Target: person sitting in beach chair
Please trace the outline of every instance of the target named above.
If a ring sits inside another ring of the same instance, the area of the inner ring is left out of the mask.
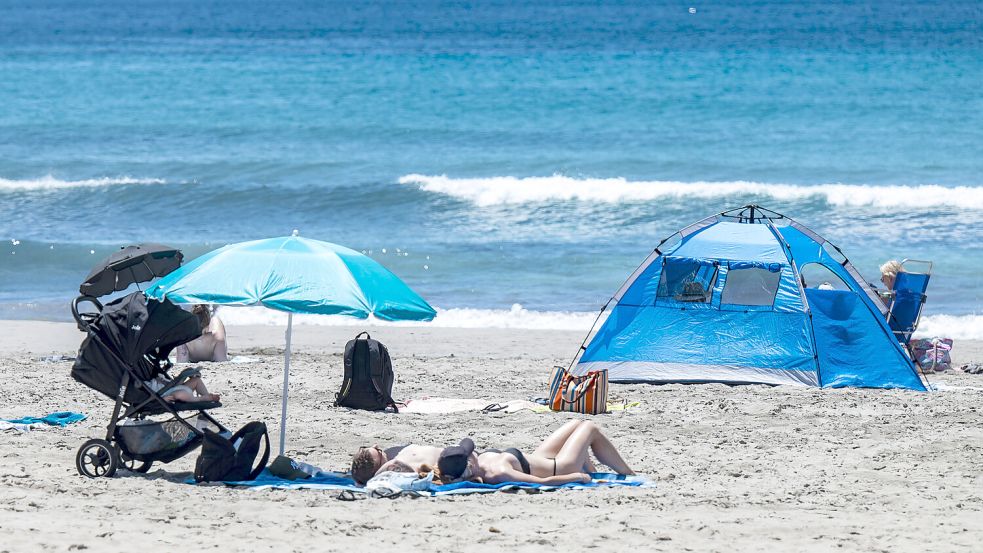
[[[204,361],[224,362],[228,360],[225,325],[221,320],[207,305],[200,304],[193,307],[192,312],[198,317],[203,334],[198,338],[186,344],[179,346],[176,350],[177,363],[194,363]]]
[[[382,449],[378,445],[361,447],[352,458],[351,473],[353,480],[360,485],[365,485],[373,476],[387,471],[425,474],[433,470],[441,475],[441,480],[445,483],[471,478],[473,470],[477,463],[477,458],[474,452],[475,445],[471,439],[465,438],[456,446],[445,448],[413,444]]]
[[[908,344],[919,323],[922,309],[927,299],[926,292],[931,276],[932,263],[928,261],[922,261],[906,259],[901,262],[891,261],[882,266],[882,275],[888,270],[886,279],[882,276],[882,282],[891,287],[890,301],[886,303],[888,310],[887,317],[889,325],[897,338],[902,344]],[[925,265],[921,271],[906,268],[906,264]]]
[[[899,273],[904,272],[904,269],[900,261],[893,259],[886,262],[880,266],[881,278],[881,282],[886,288],[877,292],[881,300],[888,307],[894,299],[895,290],[895,282]]]
[[[532,454],[526,455],[516,448],[501,450],[488,449],[477,456],[477,469],[472,478],[490,484],[505,482],[525,482],[552,485],[576,482],[590,482],[590,473],[597,472],[589,454],[591,451],[599,461],[619,474],[628,475],[634,474],[611,442],[593,422],[585,420],[572,420],[565,424],[546,439]]]

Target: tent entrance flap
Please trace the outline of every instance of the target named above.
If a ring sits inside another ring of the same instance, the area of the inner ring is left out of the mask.
[[[812,312],[812,317],[817,353],[821,369],[822,387],[842,387],[849,386],[924,389],[920,379],[900,349],[884,347],[885,333],[880,325],[870,317],[871,313],[858,294],[851,291],[805,289]]]

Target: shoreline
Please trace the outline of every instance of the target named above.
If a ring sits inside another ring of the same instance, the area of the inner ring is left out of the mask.
[[[349,326],[294,325],[292,333],[292,352],[323,353],[341,353],[346,343],[361,331],[368,331],[372,337],[384,343],[394,356],[416,356],[489,358],[521,356],[573,358],[586,332],[565,330],[427,327],[423,326],[361,326],[354,324]],[[0,358],[19,354],[46,355],[75,355],[85,335],[74,323],[38,321],[0,320]],[[230,326],[226,327],[230,354],[277,353],[282,355],[285,345],[285,326],[267,325]],[[504,343],[515,352],[510,352],[499,345]],[[466,344],[465,348],[454,344]]]
[[[510,357],[518,354],[540,358],[553,358],[571,360],[576,353],[586,333],[578,330],[428,327],[424,326],[378,326],[353,324],[349,325],[293,325],[292,352],[341,353],[346,342],[364,330],[388,346],[393,356],[420,356],[482,358]],[[0,319],[0,357],[28,354],[35,356],[46,355],[75,355],[85,335],[72,323]],[[285,326],[267,325],[229,325],[227,329],[230,353],[282,353],[285,346]],[[955,339],[951,354],[953,367],[972,362],[983,362],[983,339]],[[453,346],[458,342],[468,344],[464,347]],[[507,349],[499,346],[503,342],[508,344]]]

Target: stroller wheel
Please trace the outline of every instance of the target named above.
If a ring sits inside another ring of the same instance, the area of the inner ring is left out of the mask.
[[[130,458],[124,454],[120,454],[121,467],[132,472],[141,473],[147,473],[150,469],[154,461],[141,461]]]
[[[76,456],[76,468],[81,475],[91,478],[104,477],[112,477],[118,468],[119,460],[115,449],[108,441],[100,439],[89,439],[79,449]]]

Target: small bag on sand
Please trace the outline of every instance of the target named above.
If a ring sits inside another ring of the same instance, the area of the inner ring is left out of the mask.
[[[564,367],[556,366],[551,374],[549,393],[551,410],[583,413],[588,414],[599,414],[607,412],[608,384],[608,370],[592,371],[583,376],[570,375]]]
[[[952,348],[953,340],[944,338],[935,338],[931,339],[917,339],[912,341],[911,345],[916,361],[921,368],[926,371],[942,372],[951,368],[951,363],[950,352]]]
[[[206,428],[200,454],[195,466],[194,475],[196,482],[232,481],[253,481],[265,467],[269,459],[270,449],[269,439],[266,426],[261,422],[250,422],[228,438]],[[258,464],[253,468],[261,446],[265,441],[265,448]]]

